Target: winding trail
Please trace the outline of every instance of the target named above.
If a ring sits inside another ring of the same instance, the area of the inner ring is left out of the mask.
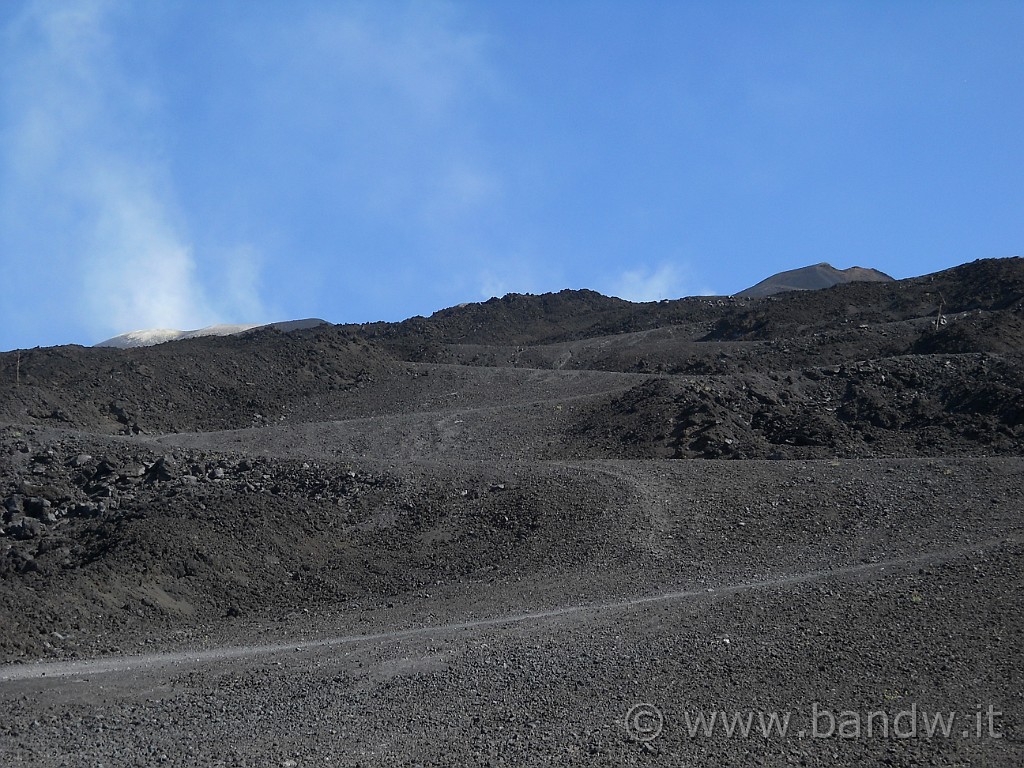
[[[565,606],[544,610],[477,619],[445,624],[427,625],[405,629],[275,644],[227,646],[197,650],[108,657],[85,660],[15,664],[0,667],[0,683],[45,678],[85,677],[121,672],[149,670],[169,666],[192,666],[213,662],[255,658],[340,646],[387,641],[512,625],[574,615],[619,610],[656,603],[730,595],[747,591],[791,586],[825,580],[865,575],[887,575],[886,571],[947,561],[962,555],[987,549],[997,545],[1024,541],[1024,537],[1001,536],[970,544],[894,559],[789,575],[770,579],[722,585],[715,587],[668,591],[643,596]]]

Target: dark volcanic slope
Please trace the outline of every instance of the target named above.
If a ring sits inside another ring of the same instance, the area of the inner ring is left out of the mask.
[[[817,290],[851,282],[884,282],[893,281],[892,277],[876,270],[854,266],[844,270],[837,269],[827,263],[823,262],[818,264],[782,272],[767,278],[749,288],[734,295],[751,298],[759,298],[796,290]]]
[[[271,328],[254,331],[241,337],[208,337],[133,349],[58,347],[0,354],[0,417],[14,423],[80,428],[105,433],[134,434],[247,427],[282,419],[320,417],[320,406],[348,390],[356,389],[395,369],[394,358],[334,326],[286,332]]]
[[[705,297],[637,305],[585,291],[495,299],[397,323],[258,332],[126,350],[61,347],[0,354],[0,655],[0,763],[7,765],[379,765],[1019,765],[1024,763],[1022,544],[1024,445],[1024,261],[986,260],[914,280],[850,284],[762,299]],[[685,718],[711,708],[788,712],[805,726],[812,711],[957,711],[967,720],[989,704],[999,711],[1000,738],[839,738],[690,736]],[[650,742],[625,729],[626,711],[639,701],[659,707],[665,732]]]

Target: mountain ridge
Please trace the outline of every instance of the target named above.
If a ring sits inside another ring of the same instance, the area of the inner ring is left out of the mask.
[[[876,269],[855,266],[844,269],[837,269],[827,262],[821,262],[816,264],[777,273],[733,295],[740,297],[758,298],[770,296],[785,292],[800,290],[818,290],[852,282],[884,282],[895,281],[892,277]]]
[[[55,347],[0,353],[0,665],[0,763],[94,764],[113,755],[165,765],[306,764],[308,755],[346,764],[660,765],[664,761],[622,734],[621,721],[636,700],[679,714],[702,702],[745,701],[751,684],[761,700],[809,711],[825,690],[834,711],[874,710],[890,689],[944,711],[994,701],[1010,730],[1021,720],[1018,672],[1024,649],[1022,475],[1024,471],[1024,259],[982,260],[916,279],[851,283],[760,298],[702,297],[635,305],[589,292],[510,296],[396,323],[249,331],[132,348]],[[887,739],[773,742],[766,760],[808,749],[809,762],[850,767],[891,763],[1022,765],[1020,741],[922,738],[904,755]],[[678,763],[737,765],[751,762],[750,740],[707,736],[698,747],[677,728],[663,737],[664,757]],[[40,661],[86,660],[65,679]],[[139,658],[162,659],[157,669],[136,665]]]
[[[285,332],[313,327],[327,323],[327,321],[317,318],[302,319],[269,323],[235,324],[218,324],[193,330],[161,329],[146,329],[126,332],[92,345],[99,348],[131,348],[149,346],[182,340],[212,336],[231,336],[262,328],[272,328]]]

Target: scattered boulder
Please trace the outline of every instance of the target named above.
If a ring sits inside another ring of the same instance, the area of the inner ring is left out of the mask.
[[[80,468],[85,466],[90,463],[93,459],[91,455],[84,453],[79,453],[71,462],[71,466],[75,468]]]
[[[29,497],[24,500],[24,510],[26,515],[36,519],[41,519],[52,509],[52,501],[37,497]]]
[[[161,457],[150,467],[145,476],[148,481],[153,482],[167,482],[172,480],[178,476],[180,471],[177,463],[171,455],[166,455]]]
[[[40,521],[33,518],[21,516],[14,519],[5,527],[7,535],[16,539],[23,540],[35,538],[40,535],[42,528]]]

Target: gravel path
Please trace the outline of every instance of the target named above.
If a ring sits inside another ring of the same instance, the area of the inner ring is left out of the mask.
[[[502,616],[359,635],[348,635],[295,643],[222,647],[187,651],[102,658],[68,662],[43,662],[0,666],[0,682],[38,678],[75,677],[93,677],[107,673],[142,670],[171,665],[178,666],[237,660],[338,646],[435,636],[441,633],[498,627],[578,614],[586,615],[602,611],[614,611],[640,605],[715,597],[751,590],[775,588],[854,576],[877,577],[889,571],[942,562],[956,556],[1020,539],[1001,539],[884,561],[789,575],[760,581],[714,586],[695,590],[677,590],[613,601],[574,605]]]

